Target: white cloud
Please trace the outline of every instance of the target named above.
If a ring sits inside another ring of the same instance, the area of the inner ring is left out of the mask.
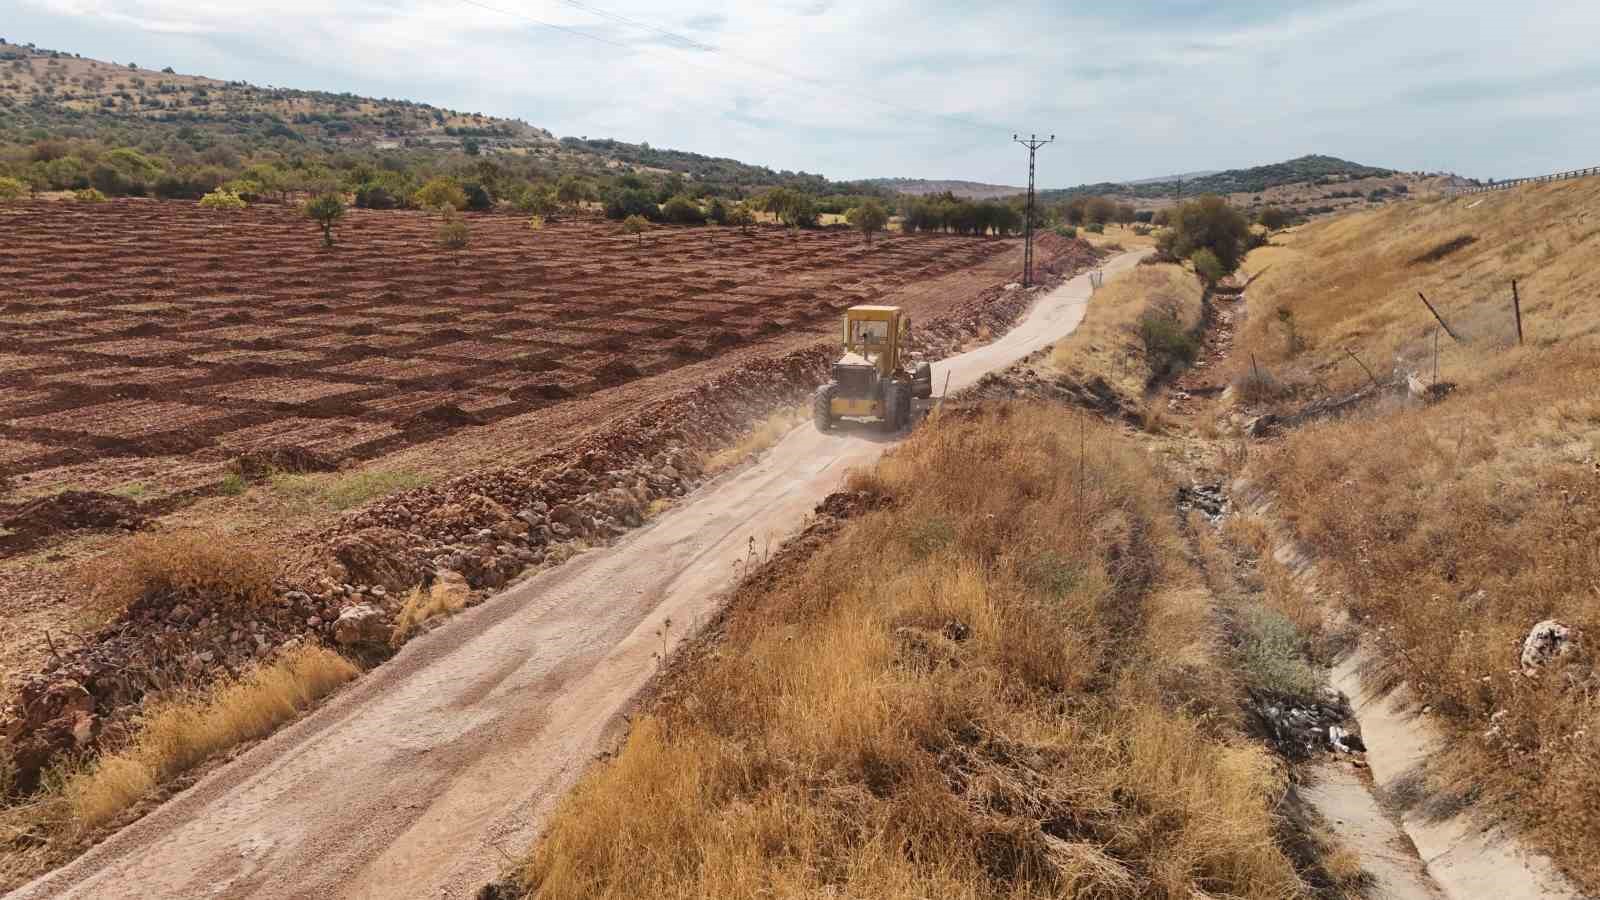
[[[1265,162],[1305,152],[1333,152],[1373,163],[1501,176],[1594,163],[1578,156],[1600,136],[1600,125],[1587,116],[1600,81],[1591,45],[1600,17],[1593,0],[1546,0],[1524,4],[1422,0],[1221,4],[1143,0],[1073,9],[1050,3],[1018,7],[895,0],[874,3],[599,0],[480,0],[503,13],[458,0],[338,3],[284,0],[271,8],[190,0],[21,0],[39,44],[101,56],[135,45],[140,60],[225,78],[399,96],[522,119],[564,134],[620,137],[843,177],[889,174],[1018,181],[1022,156],[1008,141],[1012,130],[1056,132],[1062,139],[1041,157],[1041,180],[1051,185]],[[721,48],[715,54],[692,49],[613,17],[636,19]],[[1530,121],[1546,132],[1531,141],[1512,128]]]

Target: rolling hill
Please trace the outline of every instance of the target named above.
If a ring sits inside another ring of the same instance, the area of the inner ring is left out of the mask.
[[[293,156],[314,149],[326,152],[401,151],[488,156],[533,157],[554,171],[589,174],[637,171],[679,175],[731,190],[785,186],[817,193],[881,192],[868,186],[836,183],[812,173],[775,170],[735,160],[606,139],[562,138],[523,121],[439,107],[423,102],[251,84],[90,59],[68,52],[0,41],[0,144],[27,145],[44,138],[97,138],[108,144],[139,144],[151,139],[182,141],[202,153],[220,144],[250,153],[265,150]]]

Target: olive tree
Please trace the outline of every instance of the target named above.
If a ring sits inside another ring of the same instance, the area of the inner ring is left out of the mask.
[[[885,229],[889,219],[886,209],[875,199],[869,199],[861,204],[848,210],[846,214],[846,221],[853,227],[862,232],[868,245],[870,245],[874,233]]]
[[[634,214],[629,216],[623,220],[622,226],[624,231],[629,234],[634,235],[638,238],[640,246],[642,246],[643,240],[643,234],[647,229],[649,225],[649,221],[641,215]]]
[[[570,208],[576,208],[585,201],[593,199],[595,195],[594,187],[588,182],[570,174],[562,177],[558,182],[556,188],[556,198],[558,202]]]
[[[322,229],[325,247],[331,248],[334,244],[332,233],[332,226],[344,216],[346,207],[342,198],[338,194],[328,193],[313,198],[307,202],[304,208],[306,215],[319,224]]]
[[[1169,211],[1168,226],[1158,240],[1158,247],[1169,256],[1179,259],[1190,259],[1197,250],[1209,250],[1221,265],[1221,274],[1225,275],[1236,270],[1247,248],[1250,226],[1245,216],[1219,196],[1208,195],[1191,202],[1185,203]]]
[[[456,264],[460,265],[460,253],[470,244],[470,231],[466,223],[456,216],[448,214],[438,229],[438,240],[442,248],[454,254]]]

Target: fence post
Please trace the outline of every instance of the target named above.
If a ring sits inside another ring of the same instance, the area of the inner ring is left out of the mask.
[[[1450,327],[1421,292],[1418,292],[1419,297],[1428,309],[1444,329],[1457,343],[1465,343]]]
[[[1523,342],[1523,335],[1522,318],[1520,312],[1520,300],[1518,290],[1517,282],[1514,278],[1512,281],[1514,310],[1518,343],[1520,346]]]

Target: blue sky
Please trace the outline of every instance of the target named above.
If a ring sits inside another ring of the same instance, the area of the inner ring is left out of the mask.
[[[1450,170],[1477,177],[1511,177],[1600,164],[1600,3],[1595,0],[1262,2],[1119,0],[1073,3],[663,0],[283,0],[268,6],[192,0],[0,0],[0,37],[116,61],[257,83],[413,99],[527,121],[564,136],[615,137],[845,178],[895,175],[1017,183],[1025,178],[1026,152],[1009,141],[1012,131],[1055,133],[1059,140],[1040,153],[1040,184],[1054,186],[1245,166],[1317,152],[1404,169]]]

